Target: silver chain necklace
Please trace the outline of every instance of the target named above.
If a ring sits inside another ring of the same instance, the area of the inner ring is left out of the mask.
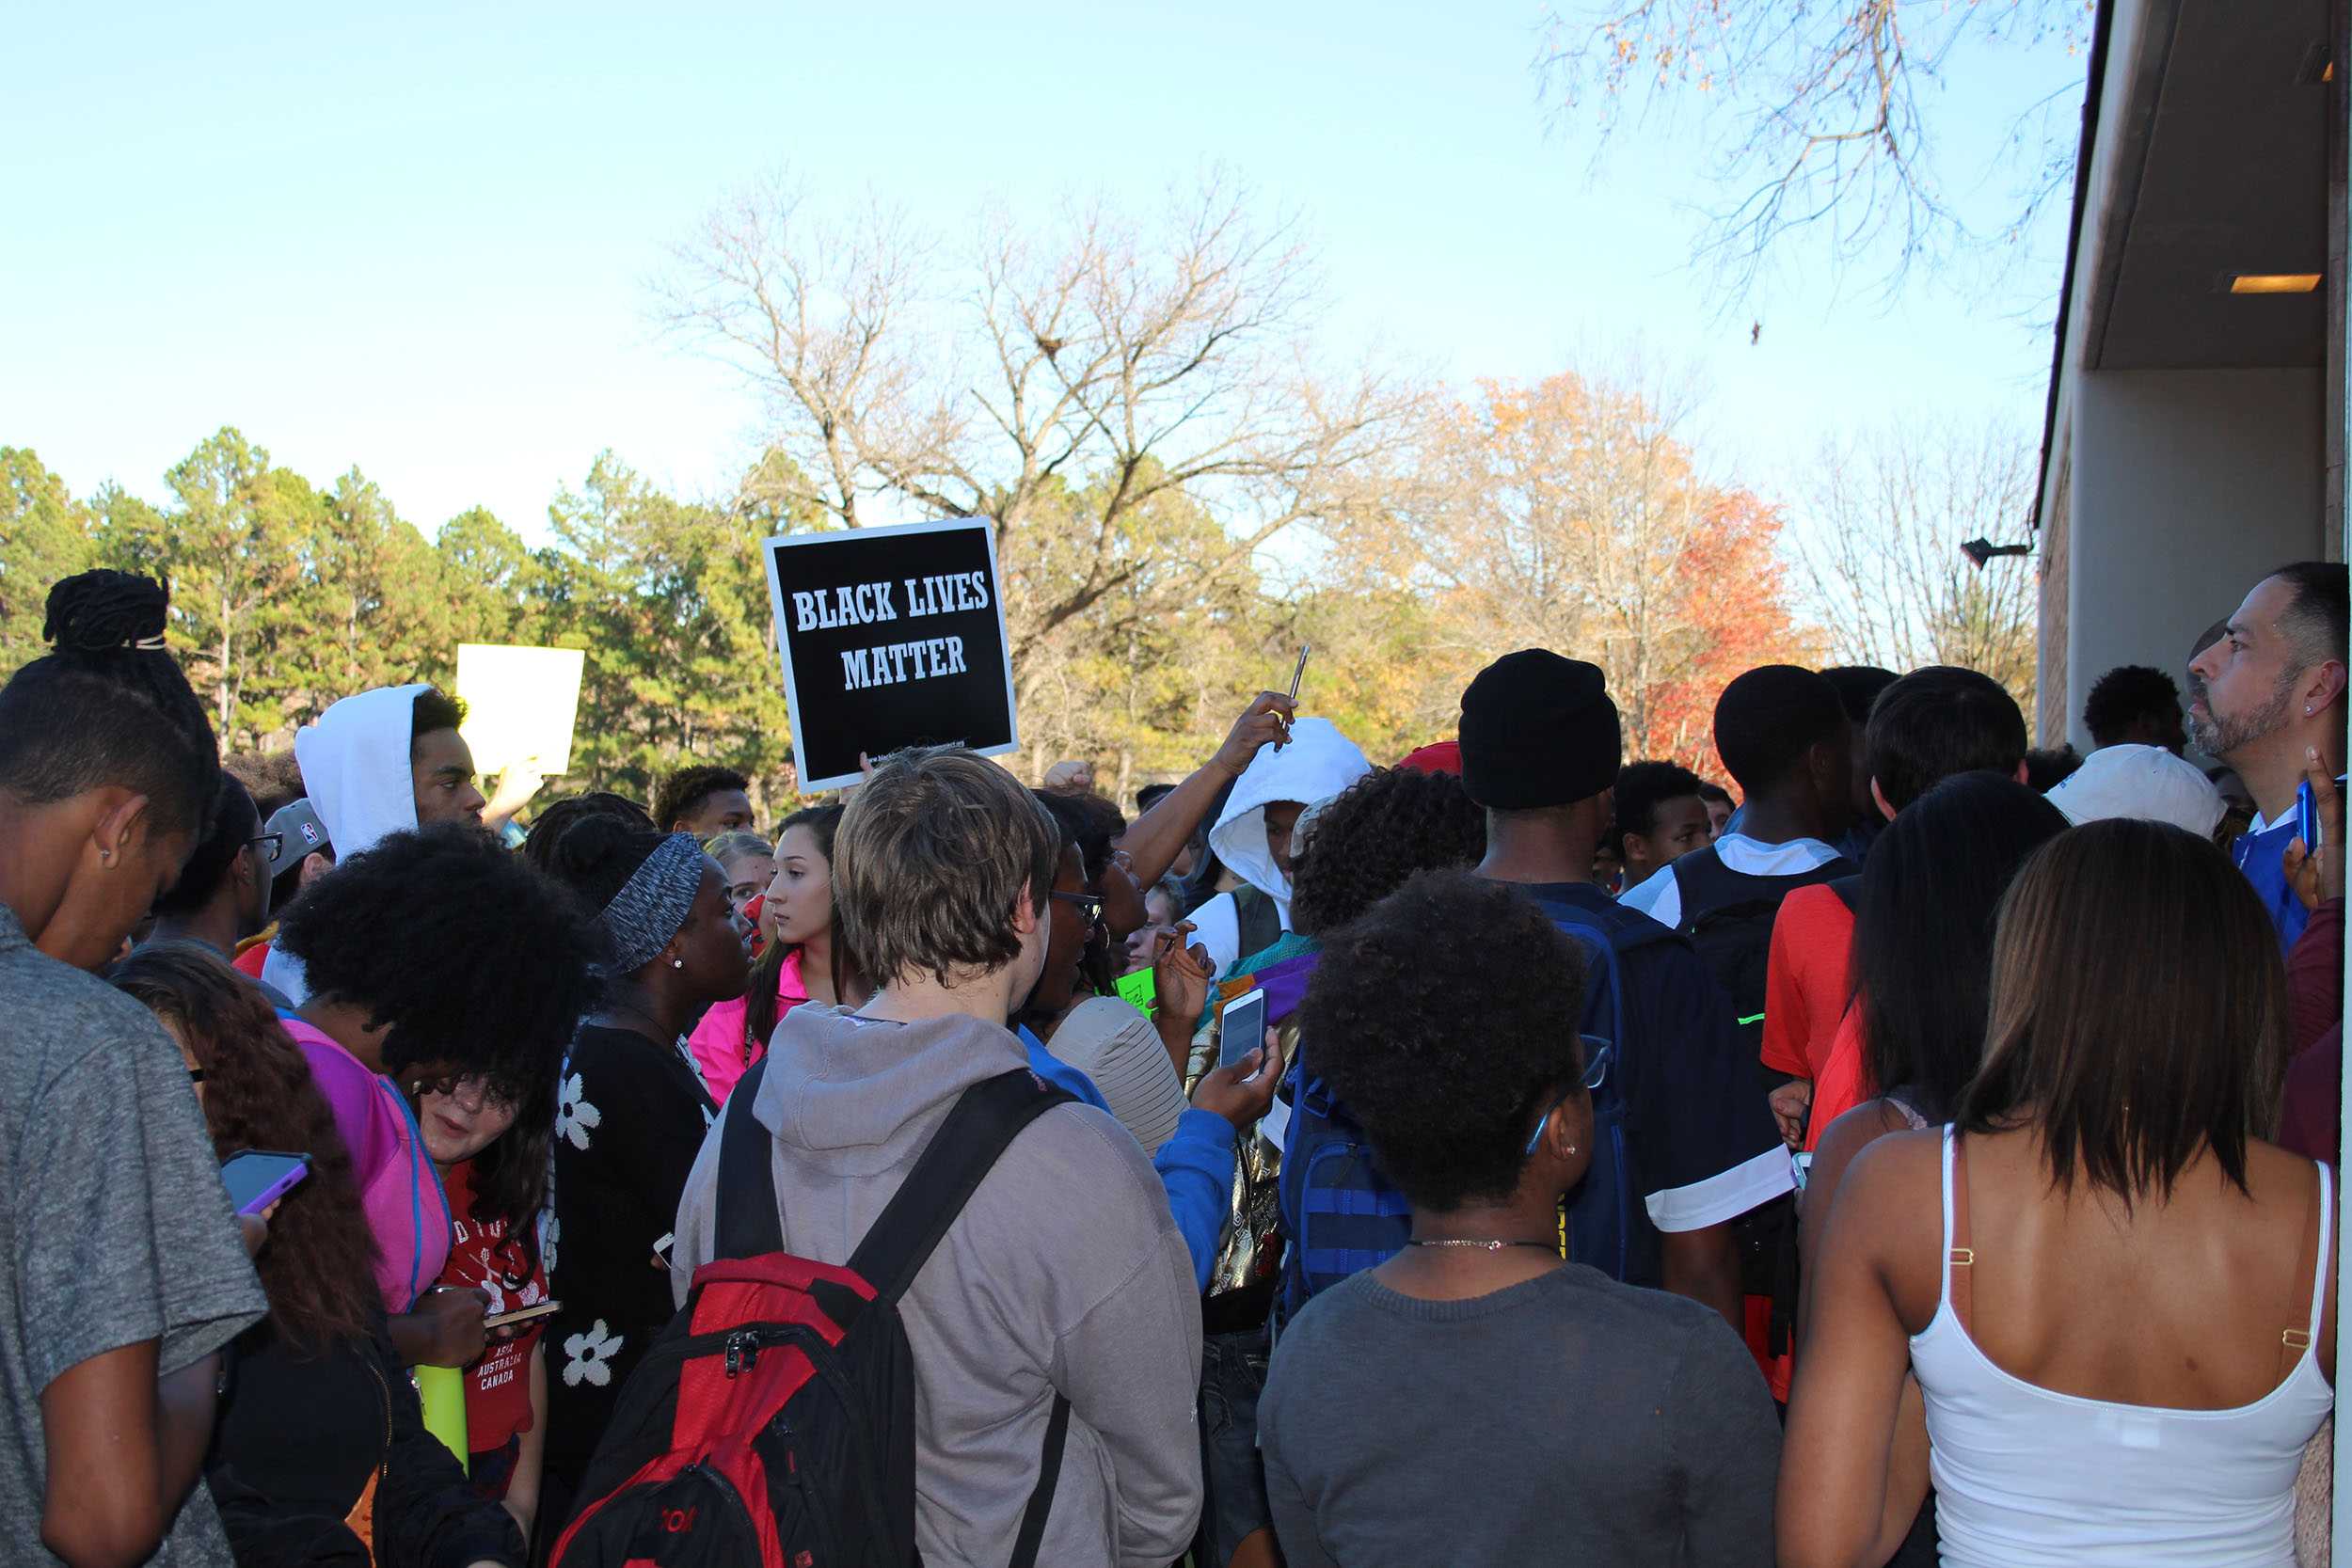
[[[1555,1238],[1537,1240],[1473,1239],[1411,1239],[1407,1244],[1418,1247],[1443,1248],[1466,1248],[1498,1252],[1508,1247],[1538,1247],[1555,1251],[1559,1245]]]

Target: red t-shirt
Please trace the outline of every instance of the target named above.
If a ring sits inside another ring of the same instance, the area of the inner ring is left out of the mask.
[[[1819,884],[1797,889],[1785,896],[1775,919],[1770,948],[1766,1006],[1760,1060],[1772,1070],[1818,1082],[1851,997],[1853,913],[1832,887]],[[1813,1126],[1825,1126],[1817,1100]]]
[[[1813,1150],[1829,1123],[1858,1101],[1859,1012],[1850,1007],[1854,914],[1832,887],[1819,884],[1796,889],[1784,898],[1775,919],[1769,955],[1766,1007],[1759,1058],[1768,1069],[1810,1081],[1815,1088],[1804,1148]],[[1758,1359],[1775,1399],[1785,1402],[1789,1397],[1793,1360],[1787,1353],[1775,1358],[1759,1351]],[[1765,1344],[1756,1297],[1749,1300],[1751,1348]]]
[[[453,1227],[453,1247],[439,1285],[488,1291],[492,1315],[534,1305],[548,1299],[548,1278],[536,1249],[527,1237],[509,1238],[505,1220],[477,1221],[472,1215],[471,1162],[452,1166],[444,1180]],[[514,1435],[531,1429],[530,1360],[544,1330],[543,1320],[529,1323],[514,1339],[492,1341],[480,1360],[467,1370],[468,1447],[476,1454],[502,1449]]]

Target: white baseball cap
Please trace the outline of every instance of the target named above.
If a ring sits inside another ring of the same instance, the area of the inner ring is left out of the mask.
[[[2209,837],[2227,809],[2219,791],[2196,766],[2162,748],[2138,744],[2124,744],[2099,749],[2070,777],[2049,792],[2046,798],[2075,825],[2108,818],[2137,818],[2169,823],[2202,837]]]

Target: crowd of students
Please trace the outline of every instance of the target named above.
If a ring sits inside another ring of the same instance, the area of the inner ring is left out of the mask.
[[[666,779],[651,806],[596,791],[537,805],[478,786],[455,701],[421,684],[346,696],[276,757],[219,757],[207,718],[164,643],[164,589],[104,571],[55,585],[44,656],[0,689],[0,1152],[13,1177],[0,1336],[0,1557],[83,1564],[971,1563],[1171,1565],[2294,1563],[2325,1526],[2324,1425],[2332,1413],[2346,652],[2345,568],[2302,562],[2263,578],[2172,677],[2126,668],[2090,691],[2091,754],[2035,763],[2014,698],[1974,671],[1756,668],[1720,693],[1712,735],[1739,800],[1677,763],[1627,759],[1603,673],[1548,649],[1503,654],[1466,688],[1457,732],[1381,768],[1330,723],[1261,693],[1201,767],[1120,807],[1068,764],[1036,788],[954,746],[882,756],[856,788],[758,830],[751,780],[708,767]],[[299,1179],[235,1210],[223,1165],[252,1150],[300,1154]]]

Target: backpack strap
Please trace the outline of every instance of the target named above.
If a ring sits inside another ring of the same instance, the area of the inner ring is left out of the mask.
[[[1035,1568],[1061,1465],[1071,1415],[1070,1402],[1057,1393],[1054,1402],[1043,1448],[1041,1477],[1025,1510],[1009,1568]]]
[[[764,1079],[769,1058],[764,1056],[740,1078],[723,1113],[715,1223],[715,1258],[747,1259],[783,1252],[784,1245],[772,1163],[772,1140],[767,1129],[757,1122],[752,1108]]]
[[[980,1182],[1016,1135],[1045,1111],[1073,1099],[1024,1066],[967,1087],[947,1114],[893,1198],[849,1259],[849,1267],[874,1287],[876,1306],[895,1304],[909,1287]],[[1033,1568],[1058,1480],[1071,1414],[1068,1400],[1057,1392],[1049,1418],[1038,1481],[1025,1508],[1011,1563],[1012,1568]]]
[[[1252,884],[1245,883],[1232,891],[1238,938],[1237,959],[1250,958],[1273,946],[1283,935],[1280,911],[1273,899]]]
[[[1857,872],[1831,879],[1827,884],[1851,914],[1858,914],[1861,893],[1862,875]]]
[[[875,1288],[877,1304],[894,1304],[907,1290],[980,1182],[1016,1135],[1046,1110],[1073,1099],[1022,1066],[966,1088],[935,1132],[898,1192],[855,1249],[847,1265]]]

